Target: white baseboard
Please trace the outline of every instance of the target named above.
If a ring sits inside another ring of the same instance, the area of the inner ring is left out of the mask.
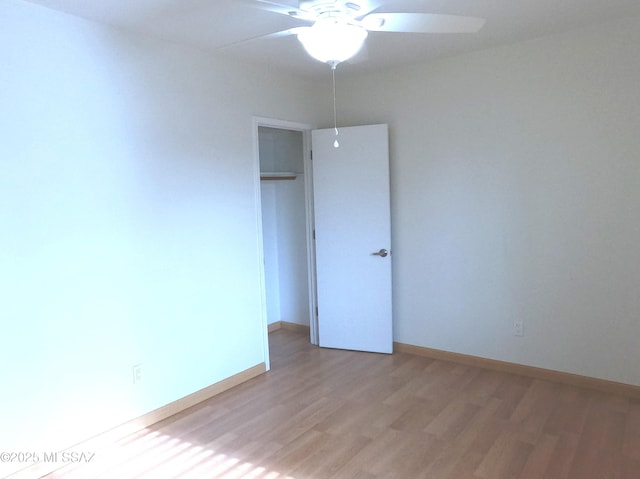
[[[307,325],[305,325],[283,321],[279,321],[268,325],[268,332],[270,333],[282,329],[303,333],[310,334],[310,327]]]
[[[640,386],[633,385],[553,370],[518,364],[434,349],[394,342],[394,351],[418,355],[477,367],[520,375],[548,381],[567,384],[583,388],[592,389],[611,394],[616,394],[640,399]]]

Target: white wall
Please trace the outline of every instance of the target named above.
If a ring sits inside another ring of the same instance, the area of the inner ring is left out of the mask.
[[[280,296],[280,282],[278,249],[278,216],[276,182],[268,181],[261,181],[261,199],[262,223],[265,281],[266,311],[268,324],[272,324],[281,320]]]
[[[269,324],[280,321],[309,325],[309,296],[306,225],[303,132],[289,130],[260,127],[259,144],[261,170],[265,172],[297,172],[296,180],[269,180],[261,182],[262,196],[262,220],[265,260],[267,315]]]
[[[345,124],[390,123],[396,341],[564,371],[640,385],[640,247],[640,42],[640,19],[636,18],[441,61],[359,78],[342,78],[342,119]],[[525,337],[513,337],[513,321],[525,320]]]
[[[252,115],[312,123],[317,104],[312,84],[262,68],[252,68],[154,40],[135,37],[16,0],[6,0],[0,4],[0,228],[0,369],[3,415],[0,431],[0,450],[58,450],[265,361],[259,288],[258,217]],[[132,364],[143,364],[143,384],[132,386]]]
[[[282,321],[309,326],[309,294],[305,202],[305,183],[304,174],[297,176],[296,180],[288,181],[278,181],[276,186],[278,225],[278,254],[280,279],[280,317]]]

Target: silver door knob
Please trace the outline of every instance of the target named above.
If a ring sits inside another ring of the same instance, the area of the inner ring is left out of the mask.
[[[378,251],[371,254],[373,255],[383,257],[389,256],[388,255],[388,251],[385,249],[381,249]]]

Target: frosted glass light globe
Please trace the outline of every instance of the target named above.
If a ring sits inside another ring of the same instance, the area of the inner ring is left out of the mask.
[[[369,32],[362,27],[332,18],[319,19],[315,24],[296,35],[310,56],[322,62],[330,64],[334,68],[338,64],[354,56],[361,48]]]

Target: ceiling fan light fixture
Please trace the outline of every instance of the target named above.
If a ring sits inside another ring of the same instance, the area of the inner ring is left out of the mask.
[[[322,62],[327,63],[334,68],[338,64],[354,56],[361,48],[368,34],[366,28],[333,18],[324,18],[315,22],[314,25],[304,30],[298,34],[298,38],[309,55]]]

